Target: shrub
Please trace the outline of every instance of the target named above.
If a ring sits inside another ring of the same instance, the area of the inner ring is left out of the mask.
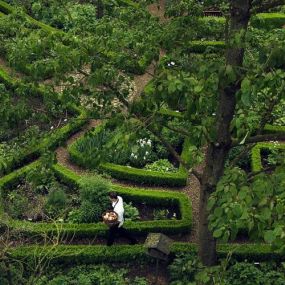
[[[53,188],[49,193],[47,199],[47,201],[45,205],[45,208],[48,214],[54,217],[58,216],[62,210],[66,207],[67,201],[67,196],[63,189]]]
[[[8,195],[8,200],[7,211],[9,215],[13,218],[17,219],[20,218],[27,207],[28,203],[28,198],[21,194],[16,191],[14,191],[9,194]]]
[[[81,213],[81,218],[82,222],[98,222],[100,219],[103,212],[107,209],[110,202],[108,197],[108,193],[111,189],[111,184],[106,180],[99,176],[87,176],[80,179],[79,183],[79,187],[81,203],[80,209]]]
[[[262,280],[263,280],[263,273],[257,268],[252,264],[244,262],[240,263],[237,263],[230,268],[227,273],[227,276],[228,284],[235,285],[241,285],[239,284],[248,285],[253,285],[251,284],[259,285],[264,284]]]
[[[84,265],[75,267],[63,272],[59,271],[55,272],[59,275],[50,280],[50,276],[46,276],[41,278],[35,285],[66,285],[70,284],[85,285],[97,284],[104,285],[114,284],[119,285],[126,285],[130,284],[137,285],[147,285],[146,280],[142,278],[135,278],[134,280],[130,280],[125,277],[127,270],[125,269],[115,270],[109,267],[101,265]]]
[[[201,263],[199,261],[196,254],[194,253],[190,253],[186,254],[181,254],[176,257],[174,261],[169,267],[170,277],[171,281],[174,281],[170,284],[186,284],[184,285],[191,283],[188,281],[194,281],[195,276],[198,270],[201,270],[203,267]],[[177,283],[178,279],[180,281]]]
[[[155,161],[155,162],[151,164],[147,164],[145,167],[145,169],[152,171],[165,172],[170,172],[174,173],[178,171],[178,169],[173,166],[167,159],[160,159],[162,160]]]
[[[128,203],[124,203],[124,216],[125,220],[130,220],[132,221],[137,220],[141,217],[139,217],[139,213],[138,209],[134,206],[133,207],[132,202]]]

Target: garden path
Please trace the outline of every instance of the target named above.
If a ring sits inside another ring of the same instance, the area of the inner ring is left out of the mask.
[[[192,202],[193,220],[192,232],[188,235],[183,237],[183,241],[188,242],[192,242],[196,243],[198,239],[198,217],[199,207],[200,185],[198,180],[194,175],[190,175],[188,181],[187,186],[179,188],[172,188],[151,186],[151,189],[179,191],[183,192],[189,196]],[[100,120],[89,120],[88,124],[79,132],[73,135],[66,143],[66,147],[59,147],[56,152],[57,161],[61,164],[78,174],[82,175],[90,173],[90,171],[86,170],[70,161],[69,156],[67,149],[67,146],[71,144],[89,130],[94,127],[98,126],[100,124]],[[155,71],[156,62],[152,62],[143,75],[138,75],[134,77],[135,85],[136,83],[137,91],[135,97],[139,97],[141,93],[145,87],[152,78]],[[164,12],[165,4],[165,0],[159,0],[160,7],[159,10],[157,4],[151,4],[148,8],[151,14],[155,16],[159,17],[161,22],[165,21]],[[129,182],[124,182],[113,179],[112,182],[116,184],[124,185],[125,186],[138,187],[141,189],[147,189],[148,187],[143,186],[139,185]],[[196,168],[197,172],[201,172],[203,167],[203,163]],[[160,49],[160,58],[164,56],[166,51]]]

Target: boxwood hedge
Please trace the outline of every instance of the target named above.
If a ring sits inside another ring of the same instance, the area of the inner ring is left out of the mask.
[[[275,143],[271,142],[266,142],[262,143],[258,143],[252,148],[251,155],[251,161],[252,171],[254,172],[258,172],[262,170],[263,169],[262,162],[261,151],[264,149],[283,149],[285,152],[285,143],[279,143],[277,146]]]
[[[191,230],[192,218],[192,210],[190,200],[184,193],[164,191],[149,190],[113,185],[112,189],[123,195],[124,199],[136,202],[144,202],[150,205],[169,206],[174,206],[179,208],[181,219],[173,220],[160,220],[136,222],[128,221],[125,223],[127,228],[134,233],[139,235],[155,231],[171,234],[186,233]],[[47,234],[51,235],[60,232],[61,234],[78,237],[87,237],[106,236],[108,228],[104,223],[85,224],[75,224],[59,223],[55,224],[51,223],[32,223],[27,221],[9,220],[9,225],[13,228],[18,230],[27,236],[36,235]],[[0,179],[0,185],[1,197],[4,197],[4,191],[8,191],[8,187],[15,185],[26,172],[35,167],[38,167],[40,162],[37,161],[23,168]],[[61,165],[55,164],[53,168],[58,179],[64,183],[73,187],[78,185],[79,176],[70,170]],[[3,206],[1,211],[3,214]]]
[[[184,186],[187,184],[188,172],[181,164],[177,173],[168,173],[155,171],[151,171],[127,166],[119,165],[111,163],[101,163],[98,168],[102,171],[107,173],[113,177],[118,179],[131,181],[142,184],[156,185],[179,186]],[[85,168],[92,165],[85,161],[81,154],[76,147],[76,142],[68,147],[70,158],[73,162],[80,166]],[[181,156],[186,162],[190,160],[189,147],[189,140],[185,139]],[[104,128],[104,124],[101,124],[94,132],[99,132]]]
[[[44,255],[48,258],[50,258],[53,264],[70,265],[80,264],[111,263],[124,263],[135,262],[139,263],[150,259],[146,254],[146,248],[142,245],[115,245],[111,247],[103,246],[65,245],[60,245],[55,247],[49,246],[22,246],[14,248],[11,252],[12,257],[18,260],[32,261]],[[249,261],[264,261],[273,260],[279,262],[285,260],[285,256],[280,252],[274,252],[269,245],[265,244],[219,244],[217,247],[218,257],[226,257],[230,251],[233,257],[239,261],[244,261],[245,259]],[[198,249],[196,244],[188,243],[174,242],[171,247],[170,255],[172,258],[181,253],[197,253]]]
[[[69,113],[75,116],[74,118],[70,119],[69,123],[62,127],[54,131],[49,137],[45,137],[35,148],[28,150],[20,156],[12,158],[12,159],[6,162],[6,167],[2,172],[6,174],[12,171],[37,158],[47,149],[55,149],[59,145],[64,142],[65,142],[68,137],[80,129],[87,121],[85,112],[73,105],[70,104],[66,106]],[[47,96],[46,91],[44,86],[36,87],[29,85],[18,80],[14,79],[4,70],[0,68],[0,83],[3,83],[8,89],[15,90],[19,87],[26,85],[26,87],[29,87],[29,92],[35,96],[39,96],[43,98]],[[59,97],[57,102],[61,103]]]

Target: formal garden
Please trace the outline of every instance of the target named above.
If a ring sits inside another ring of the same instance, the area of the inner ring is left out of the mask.
[[[0,0],[0,284],[7,285],[146,285],[156,284],[167,285],[285,285],[285,52],[285,1],[275,0],[173,0],[68,0]],[[124,216],[123,228],[137,241],[132,243],[122,236],[117,236],[113,245],[107,247],[111,231],[105,218],[112,209],[110,197],[116,193],[123,198]]]

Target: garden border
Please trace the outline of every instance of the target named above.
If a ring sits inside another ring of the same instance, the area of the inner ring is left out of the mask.
[[[264,142],[262,143],[258,143],[252,148],[251,153],[251,163],[252,171],[254,172],[258,172],[263,170],[261,154],[261,150],[264,149],[284,149],[285,151],[285,143],[279,143],[279,145],[276,145],[272,142]]]
[[[62,31],[43,23],[37,20],[25,13],[25,16],[29,22],[48,32],[61,33],[62,33]],[[5,15],[7,15],[15,12],[15,8],[9,4],[5,2],[0,0],[0,12],[1,12]]]
[[[168,234],[173,234],[188,233],[191,231],[192,221],[192,209],[191,202],[186,194],[172,191],[146,190],[137,188],[125,187],[116,185],[112,185],[112,189],[123,195],[129,199],[140,201],[152,201],[153,204],[162,205],[167,205],[171,204],[179,207],[181,219],[177,220],[163,220],[136,222],[126,221],[127,228],[132,232],[140,235],[156,231]],[[55,224],[49,223],[32,223],[27,221],[11,220],[8,220],[8,225],[27,236],[40,235],[44,233],[50,235],[59,232],[66,236],[77,237],[87,237],[106,236],[108,228],[104,223],[75,224],[59,223]],[[39,166],[40,161],[39,160],[0,179],[0,196],[2,201],[4,189],[17,183],[22,176],[30,170]],[[55,173],[59,180],[68,185],[73,186],[77,185],[80,176],[63,166],[56,163],[53,167]],[[3,206],[1,202],[0,215],[3,214]]]
[[[76,118],[71,118],[69,123],[62,127],[58,129],[48,137],[43,138],[40,142],[37,147],[33,149],[28,151],[19,158],[13,158],[8,162],[6,167],[4,171],[3,170],[4,175],[20,167],[26,163],[36,159],[47,149],[54,149],[62,143],[64,143],[68,137],[69,137],[81,128],[87,122],[86,118],[86,114],[80,109],[74,105],[67,105],[67,110],[72,114],[76,115]],[[22,84],[24,84],[19,80],[15,80],[0,67],[0,83],[2,82],[9,88],[13,89]],[[44,98],[45,91],[44,86],[39,87],[41,88],[36,88],[32,91]],[[58,98],[59,102],[61,100]]]
[[[188,177],[188,172],[185,167],[180,164],[179,169],[177,173],[167,173],[155,171],[152,171],[126,166],[110,163],[101,163],[98,167],[98,169],[107,173],[112,177],[120,180],[121,179],[130,181],[142,184],[155,185],[161,186],[165,185],[173,187],[186,186]],[[84,168],[87,168],[81,156],[81,154],[76,148],[76,142],[83,138],[81,137],[76,141],[72,144],[68,146],[68,152],[70,156],[71,161]],[[185,138],[183,145],[183,148],[181,156],[186,162],[189,160],[189,156],[188,152],[189,148],[189,139]],[[104,127],[104,123],[95,129],[95,132],[99,132]]]
[[[36,257],[39,257],[48,252],[47,256],[51,258],[53,264],[70,265],[105,263],[138,262],[149,261],[151,257],[146,254],[146,248],[142,245],[115,245],[111,247],[106,246],[74,245],[61,245],[56,247],[48,246],[22,246],[11,249],[11,256],[16,259],[19,260],[33,261]],[[239,261],[244,261],[245,259],[249,261],[266,261],[270,260],[279,261],[285,261],[285,256],[280,252],[274,252],[268,244],[218,244],[217,247],[218,258],[225,258],[229,253],[233,253],[231,256]],[[191,243],[174,242],[171,246],[170,256],[173,258],[178,254],[189,253],[198,253],[198,245]]]

